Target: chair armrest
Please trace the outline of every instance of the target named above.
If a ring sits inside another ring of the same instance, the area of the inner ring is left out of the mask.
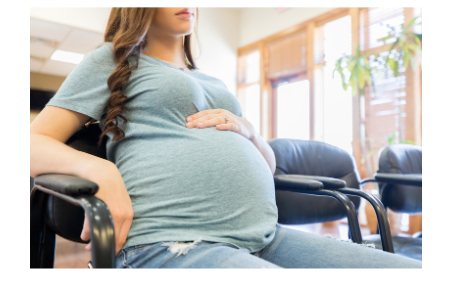
[[[310,179],[303,178],[302,176],[298,175],[275,175],[274,178],[275,188],[280,189],[286,189],[309,190],[320,190],[324,187],[322,183],[318,181]]]
[[[333,190],[346,187],[346,182],[343,180],[338,179],[330,177],[319,176],[301,175],[289,175],[292,176],[297,176],[298,179],[313,180],[318,181],[322,183],[324,189]]]
[[[43,174],[35,177],[35,184],[51,189],[62,194],[71,196],[78,195],[92,195],[96,194],[99,188],[97,184],[91,181],[78,177],[70,175],[58,174]]]
[[[336,191],[323,189],[323,184],[319,181],[307,179],[300,175],[291,175],[278,175],[274,176],[275,188],[279,190],[288,191],[319,196],[326,196],[334,198],[339,201],[346,210],[352,241],[359,244],[363,242],[356,210],[353,204],[348,197],[344,194]]]
[[[45,220],[43,219],[45,199],[46,196],[51,195],[83,208],[89,220],[92,248],[91,247],[92,263],[95,268],[114,268],[115,262],[115,240],[114,223],[107,205],[100,199],[94,196],[98,189],[98,185],[91,181],[74,176],[58,174],[46,174],[35,177],[35,184],[31,192],[31,233],[39,233],[40,229]],[[41,243],[39,240],[35,242],[32,238],[31,247],[32,248],[31,269],[39,265],[39,258],[35,257],[35,253],[40,253]]]
[[[396,174],[382,173],[379,173],[375,174],[375,180],[380,183],[400,184],[405,185],[417,186],[421,187],[422,185],[422,174]]]

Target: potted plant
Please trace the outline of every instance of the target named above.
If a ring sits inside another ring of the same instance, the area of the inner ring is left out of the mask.
[[[366,135],[364,117],[364,112],[361,105],[365,98],[365,88],[370,86],[375,93],[375,76],[382,76],[381,72],[377,69],[373,63],[378,57],[377,53],[363,52],[357,46],[354,55],[344,55],[337,60],[333,74],[337,72],[341,77],[343,89],[346,90],[351,86],[354,99],[355,109],[361,111],[355,114],[354,120],[358,134],[362,157],[362,161],[365,165],[368,175],[372,175],[374,172],[369,160],[370,156],[376,152],[372,149],[368,155],[364,144],[369,140]],[[387,55],[383,60],[388,70],[397,77],[400,73],[402,63],[405,70],[411,62],[412,69],[417,69],[417,63],[421,63],[421,43],[422,35],[413,33],[412,28],[416,25],[420,25],[421,23],[416,23],[417,17],[416,17],[400,29],[401,32],[397,35],[395,27],[389,27],[390,31],[387,36],[380,39],[385,45],[390,41],[395,41],[389,46]],[[399,143],[398,140],[391,137],[391,143]]]

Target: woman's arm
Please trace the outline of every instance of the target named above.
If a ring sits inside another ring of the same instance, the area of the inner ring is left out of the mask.
[[[263,156],[267,162],[269,166],[272,173],[273,174],[275,173],[276,165],[276,161],[274,153],[272,149],[266,141],[256,132],[254,138],[250,139],[252,143],[253,143]]]
[[[268,144],[255,130],[251,123],[247,120],[223,109],[211,109],[201,111],[188,117],[186,127],[191,128],[197,127],[198,128],[204,128],[216,126],[217,130],[229,130],[240,134],[251,141],[264,157],[273,175],[276,168],[276,162],[274,152]],[[229,118],[229,122],[225,125],[225,117]]]
[[[119,171],[113,163],[109,161],[84,152],[79,151],[65,144],[68,139],[88,120],[89,116],[69,110],[47,105],[30,125],[30,176],[35,177],[42,174],[51,173],[57,173],[77,176],[92,181],[98,185],[99,189],[95,196],[106,203],[111,213],[114,222],[116,242],[116,255],[125,244],[133,219],[133,210],[130,197]],[[90,240],[90,233],[86,217],[81,237],[84,240]],[[86,248],[90,250],[90,243]]]

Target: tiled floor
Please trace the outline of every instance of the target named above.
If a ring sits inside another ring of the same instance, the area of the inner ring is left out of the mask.
[[[72,242],[57,236],[57,245],[55,261],[55,268],[87,268],[87,263],[91,260],[91,256],[90,252],[84,249],[86,245]],[[334,226],[327,227],[320,223],[316,224],[306,225],[294,225],[290,226],[286,225],[284,226],[304,231],[315,233],[323,235],[328,234],[341,239],[348,239],[348,225],[338,224]],[[361,231],[363,236],[370,234],[369,229],[361,227]]]

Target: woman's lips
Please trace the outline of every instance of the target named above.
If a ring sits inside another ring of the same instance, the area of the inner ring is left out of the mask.
[[[187,12],[183,12],[176,15],[178,18],[184,19],[188,19],[191,18],[192,14]]]

